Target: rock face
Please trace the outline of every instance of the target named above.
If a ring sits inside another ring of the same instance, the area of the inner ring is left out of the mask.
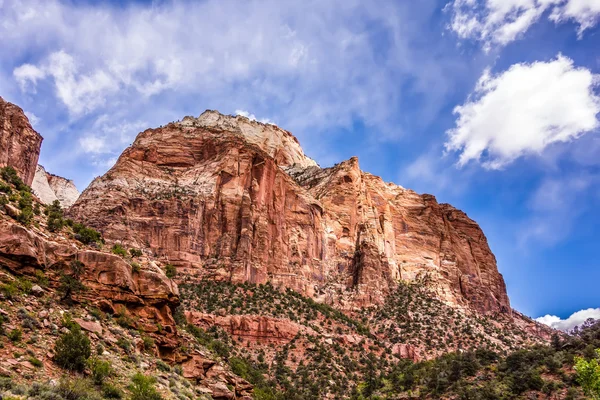
[[[39,156],[41,144],[43,139],[32,127],[22,109],[12,103],[4,101],[0,96],[0,167],[11,166],[16,170],[21,178],[27,185],[31,185],[33,181]]]
[[[438,204],[433,196],[418,194],[362,171],[355,157],[329,168],[321,168],[304,154],[298,142],[289,132],[242,117],[225,116],[209,110],[198,118],[186,117],[180,122],[142,132],[108,173],[92,182],[69,211],[71,215],[102,231],[106,238],[149,248],[158,256],[174,264],[188,276],[205,277],[262,283],[269,281],[323,301],[343,307],[363,306],[382,302],[387,292],[399,280],[424,280],[445,303],[482,312],[511,312],[504,282],[482,231],[466,214],[446,204]]]
[[[58,277],[53,284],[58,287],[59,276],[63,273],[69,274],[73,261],[80,261],[84,267],[80,280],[87,289],[73,296],[79,300],[86,300],[96,304],[105,311],[130,317],[136,328],[146,332],[154,337],[163,357],[168,358],[174,353],[178,345],[175,326],[171,311],[178,303],[178,290],[176,285],[159,270],[155,271],[143,270],[134,273],[130,264],[121,258],[115,255],[87,249],[81,250],[71,244],[48,240],[44,236],[4,218],[0,223],[0,265],[19,275],[26,274],[32,277],[38,269],[50,276],[54,275]],[[164,328],[160,334],[156,331],[158,323]]]
[[[289,320],[256,315],[215,315],[192,311],[186,311],[185,316],[188,323],[205,328],[209,328],[213,326],[219,327],[234,337],[241,338],[247,341],[264,343],[281,344],[287,344],[299,334],[317,335],[317,332],[310,328],[293,322]]]
[[[79,196],[79,192],[73,182],[73,181],[59,176],[48,173],[43,166],[38,165],[35,174],[33,182],[31,186],[34,192],[43,203],[50,204],[55,200],[59,200],[63,208],[67,208],[74,204]]]

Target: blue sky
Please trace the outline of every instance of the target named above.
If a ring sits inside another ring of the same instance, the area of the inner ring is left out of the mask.
[[[504,275],[513,307],[534,317],[550,314],[545,322],[567,324],[587,316],[600,316],[599,266],[600,206],[600,0],[548,0],[344,1],[229,0],[132,2],[0,0],[0,96],[23,107],[44,139],[40,163],[53,173],[74,179],[80,191],[96,176],[103,174],[140,131],[212,109],[231,114],[242,111],[274,122],[297,135],[307,153],[325,167],[357,154],[362,169],[422,193],[427,192],[464,210],[483,227]],[[592,308],[567,320],[575,311]]]

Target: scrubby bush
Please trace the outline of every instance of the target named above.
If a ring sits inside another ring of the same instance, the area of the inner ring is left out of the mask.
[[[114,244],[111,250],[112,253],[118,255],[122,257],[126,257],[128,253],[127,252],[127,251],[122,245],[118,244]]]
[[[15,328],[9,332],[8,337],[12,342],[17,342],[21,341],[22,337],[22,333],[21,329]]]
[[[132,248],[128,250],[130,251],[129,252],[133,258],[142,256],[143,253],[142,252],[140,249]]]
[[[75,233],[75,239],[85,244],[90,244],[95,243],[100,244],[103,242],[102,235],[97,231],[80,223],[74,223],[73,224],[71,220],[73,230]],[[67,225],[70,223],[67,221]]]
[[[73,324],[71,327],[69,332],[62,335],[57,341],[55,345],[55,352],[54,361],[62,368],[75,371],[83,371],[91,354],[91,347],[89,338],[85,335],[77,324]]]
[[[24,191],[31,192],[31,188],[25,184],[19,176],[17,172],[12,166],[7,166],[0,169],[0,175],[3,180],[8,183],[14,185],[17,191]]]
[[[156,382],[156,378],[149,376],[144,375],[140,373],[136,373],[132,378],[132,382],[129,388],[131,395],[130,400],[162,400],[163,398],[154,386]]]
[[[165,267],[165,273],[167,277],[171,279],[175,277],[177,273],[177,270],[175,266],[171,264],[167,264]]]
[[[87,362],[91,372],[91,377],[96,385],[100,385],[104,382],[106,378],[110,377],[113,373],[111,365],[108,361],[104,361],[97,358],[92,358]]]

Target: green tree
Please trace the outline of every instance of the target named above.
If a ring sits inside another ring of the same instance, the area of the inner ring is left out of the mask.
[[[55,345],[55,354],[54,361],[60,366],[65,369],[82,372],[85,368],[89,357],[91,356],[91,351],[90,340],[82,331],[79,325],[75,324],[72,324],[69,332],[62,335],[57,341]]]
[[[51,205],[47,206],[46,210],[47,216],[47,225],[48,229],[52,232],[56,232],[61,230],[64,226],[63,213],[59,200],[55,200]]]
[[[592,359],[589,361],[581,357],[575,357],[575,364],[574,368],[577,373],[577,380],[582,387],[586,395],[595,400],[600,399],[600,366],[599,362],[600,356],[600,349],[596,349],[597,357]]]

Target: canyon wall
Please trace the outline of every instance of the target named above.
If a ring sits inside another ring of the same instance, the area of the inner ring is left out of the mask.
[[[69,211],[72,216],[100,230],[107,239],[149,249],[160,259],[177,265],[186,277],[224,279],[236,282],[272,283],[290,288],[321,301],[347,308],[381,303],[390,289],[400,280],[426,282],[445,303],[486,313],[511,311],[504,282],[483,232],[466,214],[446,204],[438,204],[433,196],[419,194],[362,171],[356,157],[329,168],[321,168],[305,154],[293,134],[272,125],[207,111],[198,118],[188,117],[179,122],[140,133],[131,147],[125,150],[113,168],[92,182]]]

